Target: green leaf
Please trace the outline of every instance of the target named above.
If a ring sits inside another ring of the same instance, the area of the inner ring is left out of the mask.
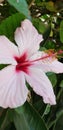
[[[46,7],[49,11],[54,12],[56,12],[56,8],[55,7],[54,2],[50,1],[49,2],[45,2]]]
[[[23,13],[26,17],[30,19],[30,13],[28,9],[28,4],[27,6],[26,0],[18,0],[18,3],[17,0],[7,0],[9,3],[10,4],[16,8],[20,13]]]
[[[5,130],[6,127],[12,122],[13,118],[13,109],[12,112],[9,108],[9,110],[6,110],[8,109],[4,110],[1,117],[0,118],[0,130]],[[3,114],[4,114],[4,115],[3,116]]]
[[[44,46],[45,48],[50,49],[54,49],[55,47],[55,42],[51,40],[46,40]]]
[[[24,128],[26,124],[26,130],[47,130],[46,126],[43,120],[37,112],[33,107],[34,106],[30,105],[27,101],[23,106],[16,109],[15,110],[16,114],[15,112],[16,118],[14,118],[14,122],[17,129],[18,130],[25,130],[22,128]]]
[[[49,25],[45,31],[43,36],[44,36],[45,41],[47,41],[48,37],[49,38],[51,30],[51,26]]]
[[[53,130],[63,130],[63,110],[61,111],[60,111],[57,117],[55,125]]]
[[[13,123],[11,123],[8,125],[7,126],[4,130],[16,130],[16,129]]]
[[[4,35],[7,36],[12,42],[14,39],[14,33],[17,27],[20,26],[22,19],[23,21],[25,17],[21,14],[17,13],[16,14],[9,17],[0,24],[0,35]]]
[[[29,126],[26,120],[25,121],[25,116],[24,118],[23,114],[20,114],[19,116],[19,114],[15,112],[14,115],[14,122],[16,129],[17,130],[30,130],[29,127]]]
[[[45,33],[45,32],[47,28],[47,26],[41,21],[42,20],[38,18],[34,18],[32,19],[33,23],[38,30],[40,34],[41,32],[42,34]]]
[[[49,113],[51,108],[52,107],[48,104],[46,107],[46,108],[42,116],[43,117]]]
[[[60,24],[60,40],[63,44],[63,19]]]
[[[63,88],[63,79],[60,84],[60,87]]]
[[[53,86],[54,88],[57,82],[57,78],[55,73],[49,72],[48,71],[47,75],[51,82]]]
[[[33,107],[38,111],[36,112],[40,112],[39,113],[41,116],[41,118],[43,114],[45,109],[46,109],[46,104],[43,104],[45,103],[41,100],[43,99],[41,98],[37,95],[36,94],[34,98],[36,98],[34,100],[36,101],[32,101],[35,103],[33,103]],[[38,99],[37,100],[37,98],[38,98]]]

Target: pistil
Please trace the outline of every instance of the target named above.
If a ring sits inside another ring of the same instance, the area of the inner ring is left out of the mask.
[[[19,71],[23,71],[27,73],[28,73],[28,70],[29,66],[33,65],[34,63],[40,61],[44,60],[48,58],[53,58],[51,59],[55,58],[54,59],[58,57],[58,55],[63,53],[63,51],[57,51],[59,52],[50,51],[50,49],[48,53],[45,53],[45,56],[43,56],[34,60],[27,60],[27,56],[25,52],[21,57],[15,57],[16,62],[17,61],[16,69],[19,73]]]

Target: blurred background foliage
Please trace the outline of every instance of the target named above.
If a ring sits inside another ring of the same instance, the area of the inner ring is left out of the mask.
[[[63,0],[17,0],[19,1],[13,0],[5,0],[1,3],[0,4],[0,33],[1,35],[5,35],[12,41],[14,41],[14,32],[16,28],[17,27],[19,26],[21,21],[25,18],[27,18],[31,20],[39,32],[40,33],[42,34],[44,39],[42,43],[41,44],[41,48],[39,49],[44,50],[51,49],[55,51],[62,50],[63,50]],[[30,93],[28,101],[22,106],[16,109],[6,109],[0,108],[0,130],[41,130],[63,130],[63,74],[59,74],[57,75],[51,72],[47,73],[47,75],[49,78],[53,86],[54,91],[56,96],[57,104],[54,106],[47,105],[43,103],[42,98],[37,95],[31,90],[30,89]],[[63,62],[63,59],[61,58],[58,59],[62,62]],[[2,66],[3,65],[0,65],[0,70]],[[29,87],[28,83],[27,86]]]

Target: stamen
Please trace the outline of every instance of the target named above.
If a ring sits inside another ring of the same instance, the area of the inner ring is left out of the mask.
[[[29,67],[30,66],[34,64],[35,62],[47,59],[48,58],[52,58],[52,60],[58,58],[60,54],[63,54],[63,51],[61,50],[60,50],[57,52],[56,52],[49,50],[48,53],[45,53],[45,56],[43,56],[34,60],[27,60],[27,54],[25,53],[20,57],[14,57],[17,62],[16,69],[17,72],[21,71],[21,70],[27,73],[29,73],[29,70],[28,72],[29,69],[28,70]],[[61,57],[60,56],[60,58],[61,58]]]
[[[46,54],[45,56],[38,58],[34,60],[26,61],[22,63],[21,63],[18,65],[22,67],[23,66],[29,66],[33,64],[35,62],[43,60],[51,57],[54,58],[55,58],[57,53],[53,53],[55,54]]]
[[[54,58],[55,58],[57,53],[53,53],[55,54],[47,54],[44,56],[35,60],[30,61],[30,62],[34,62],[46,59],[51,57]]]

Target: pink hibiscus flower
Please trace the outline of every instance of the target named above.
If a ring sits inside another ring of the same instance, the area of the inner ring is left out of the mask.
[[[52,104],[50,105],[56,104],[55,97],[52,86],[48,78],[45,73],[46,72],[51,71],[57,73],[62,73],[63,71],[63,64],[56,60],[55,58],[53,61],[53,58],[48,56],[48,54],[39,51],[40,43],[43,40],[42,35],[38,34],[38,32],[37,31],[29,20],[24,20],[21,25],[21,27],[16,29],[15,34],[15,39],[17,46],[11,42],[4,36],[0,36],[0,64],[8,64],[8,66],[4,68],[0,71],[0,106],[4,107],[5,108],[9,107],[12,108],[19,107],[17,106],[23,105],[27,98],[28,93],[28,89],[26,86],[26,81],[28,82],[35,92],[39,95],[43,97],[43,101],[46,103]]]

